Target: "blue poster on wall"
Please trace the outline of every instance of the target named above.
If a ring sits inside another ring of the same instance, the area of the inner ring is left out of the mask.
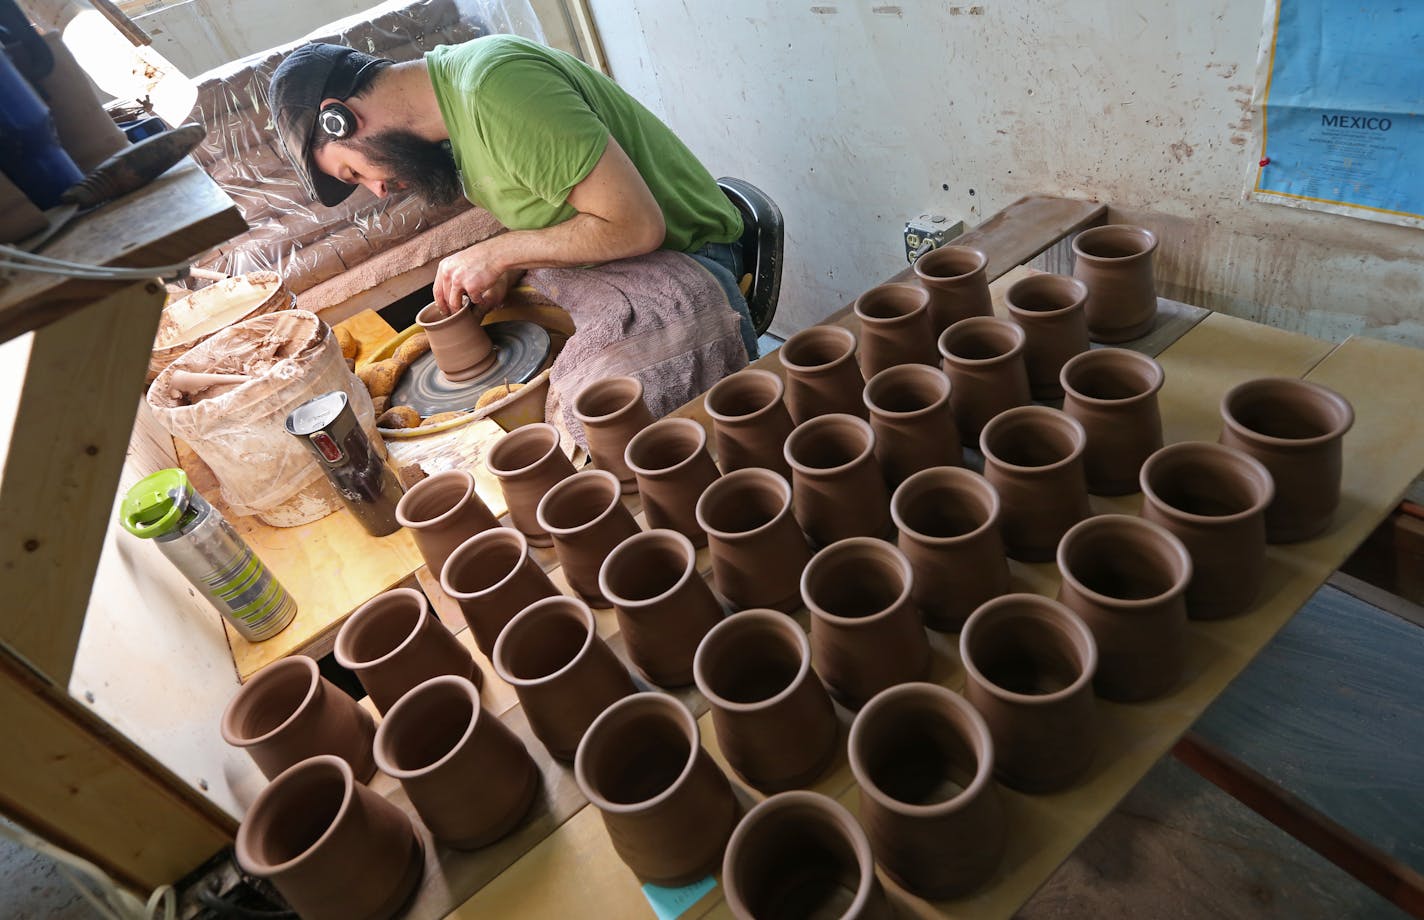
[[[1252,164],[1249,196],[1254,199],[1424,228],[1424,3],[1419,0],[1268,0],[1254,96],[1259,161]]]

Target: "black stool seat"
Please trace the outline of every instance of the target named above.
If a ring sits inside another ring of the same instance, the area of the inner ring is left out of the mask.
[[[742,284],[757,336],[764,334],[770,326],[776,311],[781,279],[784,227],[781,211],[767,195],[749,182],[733,177],[722,177],[717,180],[719,186],[742,215],[744,226],[741,242],[744,271],[750,278],[750,285]]]

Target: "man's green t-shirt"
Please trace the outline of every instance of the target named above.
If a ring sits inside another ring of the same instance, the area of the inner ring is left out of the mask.
[[[425,57],[467,199],[487,210],[509,229],[540,229],[563,222],[578,213],[567,201],[568,194],[598,164],[611,134],[634,163],[662,210],[666,226],[663,249],[690,252],[712,242],[729,242],[740,237],[743,221],[710,174],[670,129],[610,79],[567,54],[515,36],[499,35],[475,39],[460,45],[437,47]]]

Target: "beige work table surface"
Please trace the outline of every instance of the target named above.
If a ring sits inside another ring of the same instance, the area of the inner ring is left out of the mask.
[[[1356,337],[1338,345],[1162,300],[1156,331],[1130,346],[1157,355],[1167,375],[1160,400],[1167,442],[1216,439],[1219,429],[1218,402],[1231,385],[1263,374],[1302,377],[1336,388],[1355,405],[1356,423],[1346,438],[1342,502],[1330,531],[1315,540],[1270,549],[1267,581],[1257,606],[1237,619],[1190,625],[1185,675],[1174,691],[1155,701],[1133,704],[1101,703],[1101,746],[1089,774],[1071,790],[1033,797],[1004,788],[1007,850],[995,877],[970,897],[930,903],[909,895],[881,876],[904,915],[919,917],[1010,917],[1117,804],[1393,507],[1424,464],[1424,415],[1416,411],[1417,396],[1424,391],[1424,351]],[[426,875],[409,917],[654,917],[637,880],[615,855],[596,810],[586,804],[568,768],[553,761],[534,738],[512,691],[474,650],[484,674],[483,705],[523,738],[543,770],[542,794],[521,826],[498,843],[469,854],[435,846],[417,821],[426,844]],[[1021,201],[984,225],[970,239],[990,252],[996,304],[1009,283],[1029,270],[1017,267],[1063,237],[1102,218],[1102,206],[1040,197]],[[699,715],[703,744],[727,772],[745,805],[763,798],[726,768],[700,694],[688,688],[674,693]],[[931,679],[955,690],[964,682],[955,637],[931,632],[934,660]],[[1054,565],[1011,563],[1012,589],[1053,595],[1059,581]],[[843,755],[812,787],[857,810],[856,789]],[[411,566],[444,621],[474,648],[456,609],[423,569]],[[718,886],[685,911],[687,918],[730,916]],[[1092,498],[1093,512],[1137,513],[1141,497]],[[621,656],[624,651],[611,610],[595,611],[600,632]],[[395,782],[379,774],[371,785],[413,814],[410,804]],[[699,398],[677,413],[708,424]],[[554,559],[540,555],[561,590],[569,592]],[[758,365],[779,372],[779,359],[772,353]],[[829,320],[855,327],[844,310]],[[852,714],[837,710],[847,727]],[[699,568],[709,569],[704,550]]]

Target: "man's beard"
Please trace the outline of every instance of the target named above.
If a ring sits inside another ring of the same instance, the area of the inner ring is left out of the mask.
[[[400,189],[415,194],[432,206],[449,205],[464,195],[453,157],[446,144],[424,140],[411,131],[391,129],[351,143],[376,166],[388,172]]]

